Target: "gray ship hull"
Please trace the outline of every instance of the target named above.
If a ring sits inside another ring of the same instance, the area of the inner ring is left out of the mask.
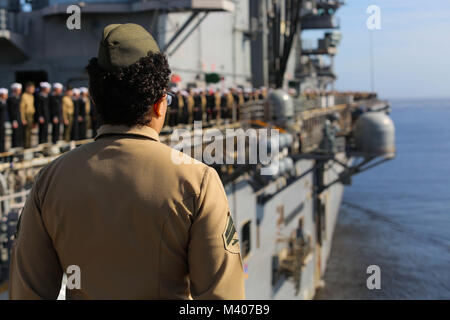
[[[296,163],[296,170],[300,177],[277,193],[271,199],[264,203],[258,203],[258,199],[249,182],[244,179],[226,186],[230,207],[233,213],[237,229],[241,231],[240,237],[241,245],[245,245],[246,238],[250,238],[250,251],[243,249],[243,262],[247,277],[246,284],[246,298],[251,299],[312,299],[318,287],[323,285],[322,278],[324,274],[331,249],[334,231],[344,190],[344,186],[340,183],[336,183],[321,193],[320,197],[325,205],[324,222],[319,235],[318,228],[320,223],[317,218],[315,211],[314,172],[314,160],[301,160]],[[279,275],[274,264],[274,257],[281,254],[289,247],[286,240],[294,236],[299,228],[300,220],[302,225],[302,233],[309,243],[303,256],[301,265],[294,271],[299,274],[287,276],[283,274]],[[333,181],[343,169],[340,165],[330,161],[325,165],[324,178],[325,183]],[[243,234],[244,226],[250,222],[250,235]],[[346,163],[350,162],[343,153],[337,156]]]

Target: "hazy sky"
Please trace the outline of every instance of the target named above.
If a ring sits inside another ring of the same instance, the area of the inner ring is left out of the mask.
[[[406,97],[450,97],[450,0],[348,0],[346,5],[339,9],[338,14],[340,18],[343,37],[335,63],[335,67],[339,78],[336,84],[337,90],[370,90],[370,59],[369,32],[373,32],[375,76],[375,89],[383,98]],[[369,16],[366,12],[368,5],[378,5],[381,9],[381,30],[369,31],[366,26],[366,21]]]

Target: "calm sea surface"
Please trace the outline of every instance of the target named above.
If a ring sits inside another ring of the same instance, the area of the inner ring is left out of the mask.
[[[332,252],[325,278],[326,286],[316,295],[318,299],[450,299],[450,99],[445,100],[391,100],[392,108],[392,117],[396,126],[396,137],[397,155],[396,159],[354,177],[352,186],[346,188],[343,203],[335,232]],[[381,270],[381,290],[368,290],[366,286],[367,270],[368,265],[378,265]]]

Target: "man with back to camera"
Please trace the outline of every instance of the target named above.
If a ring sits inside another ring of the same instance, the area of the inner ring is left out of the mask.
[[[134,24],[108,25],[104,30],[97,58],[91,59],[88,66],[90,92],[102,123],[94,142],[82,146],[60,157],[39,172],[21,215],[11,257],[10,295],[11,299],[55,299],[59,293],[63,272],[71,265],[78,266],[80,271],[80,289],[66,289],[66,299],[208,299],[244,299],[244,276],[238,241],[223,186],[215,170],[186,156],[190,163],[173,161],[173,156],[183,154],[159,142],[158,135],[162,127],[170,99],[167,93],[170,71],[166,58],[160,51],[152,36],[143,28]]]

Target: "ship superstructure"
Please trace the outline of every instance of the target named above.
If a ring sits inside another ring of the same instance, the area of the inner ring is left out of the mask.
[[[87,76],[84,70],[88,60],[97,54],[97,38],[106,24],[132,22],[141,24],[154,34],[162,50],[167,53],[174,73],[179,75],[183,86],[205,83],[207,74],[218,73],[223,79],[220,85],[224,87],[251,84],[255,87],[281,87],[288,84],[303,91],[308,88],[326,90],[328,84],[332,84],[335,76],[332,72],[332,65],[322,66],[317,64],[317,56],[326,54],[332,58],[339,43],[339,34],[336,30],[326,33],[316,49],[302,48],[301,31],[313,29],[337,29],[339,25],[334,14],[343,3],[342,1],[316,1],[308,0],[276,1],[244,0],[240,1],[220,0],[149,1],[135,0],[116,0],[112,1],[92,0],[80,2],[60,0],[46,0],[32,1],[32,12],[21,11],[20,0],[3,0],[0,4],[0,70],[2,74],[0,85],[6,86],[13,82],[23,82],[27,80],[59,82],[74,85],[86,85]],[[69,5],[76,5],[80,10],[80,29],[69,29],[72,11],[66,12]],[[312,85],[303,84],[312,78],[316,78],[316,83]]]

